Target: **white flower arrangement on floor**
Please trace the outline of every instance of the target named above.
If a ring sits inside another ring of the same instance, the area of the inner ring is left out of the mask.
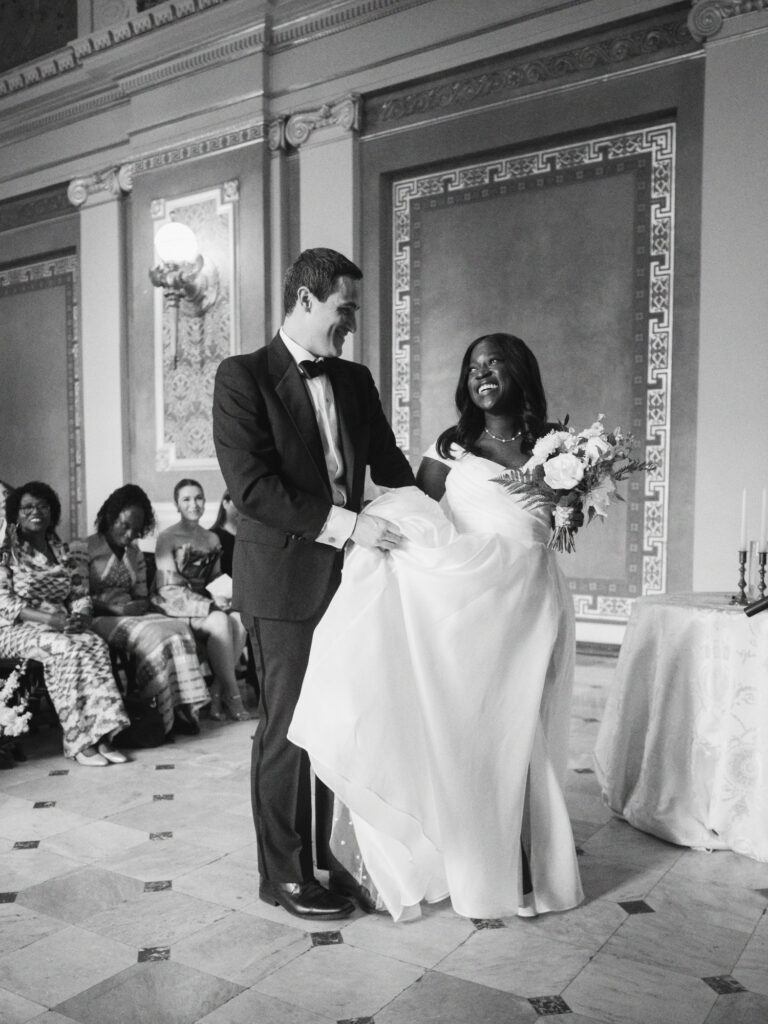
[[[547,547],[562,552],[575,551],[574,536],[584,521],[592,522],[595,517],[605,518],[611,501],[624,501],[615,484],[633,473],[651,468],[651,463],[632,458],[630,453],[635,446],[632,434],[625,435],[619,427],[610,433],[606,433],[602,413],[596,422],[578,433],[567,427],[568,419],[535,443],[530,459],[519,469],[509,469],[494,480],[511,493],[522,496],[526,507],[548,509],[551,515],[552,531]]]
[[[19,695],[15,703],[11,703],[12,699],[19,689],[27,663],[23,663],[11,673],[0,687],[0,738],[14,738],[19,736],[27,730],[31,716],[31,712],[27,710],[27,700],[25,696]]]

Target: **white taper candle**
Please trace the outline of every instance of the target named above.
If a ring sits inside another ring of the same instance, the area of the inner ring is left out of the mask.
[[[746,516],[747,494],[746,488],[742,489],[741,510],[741,519],[740,530],[739,551],[747,551],[747,539]]]

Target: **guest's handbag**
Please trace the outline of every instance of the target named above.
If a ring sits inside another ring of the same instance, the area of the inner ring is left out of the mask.
[[[156,747],[162,745],[165,741],[165,736],[163,720],[157,708],[132,696],[125,696],[124,702],[131,724],[114,738],[114,745],[119,748],[123,747],[131,749]]]

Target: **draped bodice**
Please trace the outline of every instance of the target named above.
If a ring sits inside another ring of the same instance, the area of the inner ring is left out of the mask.
[[[441,459],[433,448],[426,453],[428,457],[436,459],[450,469],[446,482],[446,491],[442,506],[459,532],[493,533],[512,538],[524,546],[539,544],[546,545],[550,535],[549,517],[547,511],[526,509],[520,496],[511,494],[495,480],[504,472],[504,467],[490,460],[480,457],[454,446],[455,459]]]

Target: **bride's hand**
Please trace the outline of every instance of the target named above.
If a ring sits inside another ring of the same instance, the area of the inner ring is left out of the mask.
[[[398,547],[404,538],[396,526],[387,520],[367,513],[360,513],[357,518],[357,522],[351,536],[351,540],[363,547],[387,551]]]

